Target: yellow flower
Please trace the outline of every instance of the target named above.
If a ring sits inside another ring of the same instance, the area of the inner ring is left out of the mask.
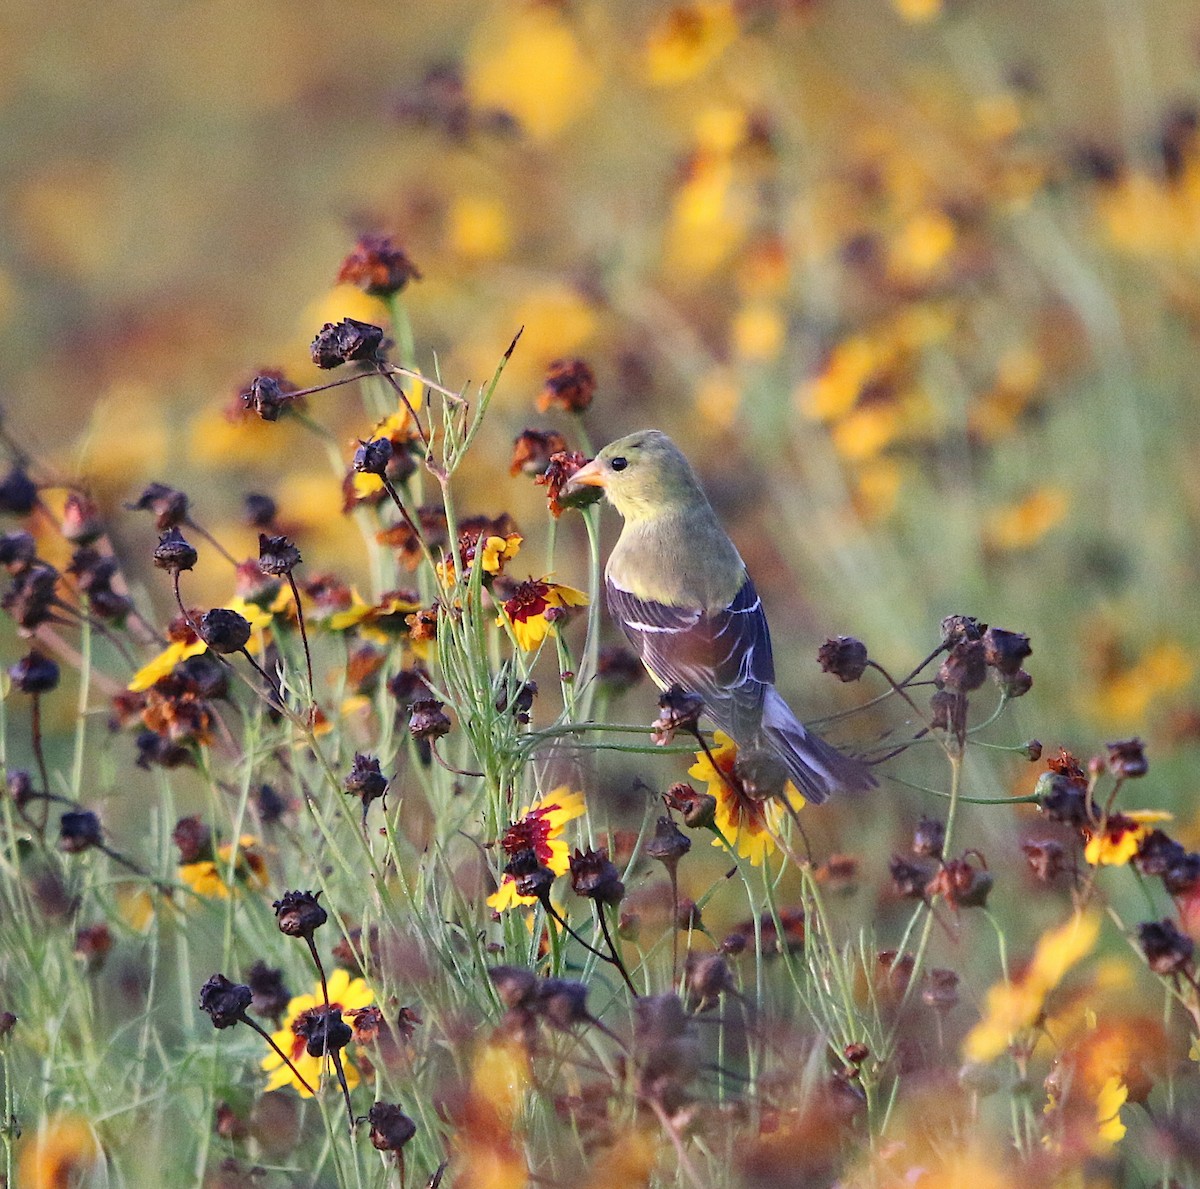
[[[316,1087],[323,1074],[323,1058],[307,1054],[304,1029],[309,1013],[324,1011],[324,1001],[319,983],[313,993],[296,996],[289,1002],[283,1026],[273,1036],[274,1041],[287,1055],[310,1086]],[[351,978],[346,970],[338,967],[328,979],[329,1006],[340,1010],[344,1022],[353,1026],[355,1012],[374,1002],[373,993],[362,978]],[[290,1085],[297,1089],[301,1097],[312,1097],[273,1049],[261,1062],[261,1068],[269,1074],[266,1090],[270,1091]],[[353,1090],[360,1080],[358,1070],[343,1049],[341,1059],[348,1087]]]
[[[504,255],[510,246],[512,237],[510,216],[504,205],[493,197],[464,195],[453,200],[447,215],[446,237],[452,252],[471,260],[491,260]]]
[[[233,843],[225,843],[219,847],[217,860],[204,860],[182,865],[178,869],[179,880],[200,896],[217,899],[227,899],[231,893],[231,886],[228,882],[234,851]],[[258,839],[252,835],[241,835],[237,847],[237,856],[233,874],[234,880],[256,890],[262,890],[267,886],[268,878],[265,860],[258,848]]]
[[[1109,816],[1103,830],[1092,835],[1085,848],[1085,861],[1093,866],[1106,865],[1124,866],[1133,858],[1154,823],[1172,820],[1173,816],[1170,812],[1151,810],[1136,810]]]
[[[21,1142],[16,1184],[24,1189],[66,1189],[71,1185],[82,1184],[98,1171],[101,1149],[92,1126],[79,1115],[59,1115],[42,1123],[38,1131]]]
[[[587,605],[589,600],[587,595],[578,590],[550,582],[544,578],[537,580],[530,579],[519,584],[513,594],[502,606],[502,612],[497,620],[497,624],[509,623],[519,646],[526,651],[536,650],[547,636],[555,633],[554,625],[546,616],[547,611]]]
[[[904,20],[914,24],[919,24],[931,22],[941,15],[944,0],[892,0],[893,7]]]
[[[688,769],[688,774],[707,783],[707,793],[717,801],[714,824],[722,836],[714,840],[713,845],[719,847],[728,846],[754,866],[759,866],[776,848],[775,837],[779,832],[786,810],[778,800],[759,801],[742,793],[735,769],[738,747],[730,737],[718,730],[714,737],[715,747],[710,748],[711,755],[703,751],[696,752],[696,762]],[[784,790],[795,809],[806,804],[800,792],[789,782]]]
[[[1143,720],[1151,704],[1163,695],[1174,692],[1188,685],[1194,673],[1194,666],[1185,649],[1177,642],[1167,641],[1153,647],[1128,668],[1105,676],[1096,695],[1096,709],[1100,718],[1110,722],[1132,723]]]
[[[1066,518],[1070,502],[1067,493],[1059,487],[1043,486],[1031,491],[1029,495],[1013,504],[996,509],[988,516],[984,528],[984,540],[991,548],[1004,551],[1022,550],[1035,545]]]
[[[1002,982],[990,987],[986,996],[984,1017],[968,1034],[964,1042],[964,1054],[969,1061],[989,1062],[1004,1052],[1016,1034],[1033,1026],[1041,1015],[1047,995],[1059,984],[1070,968],[1090,952],[1099,934],[1100,920],[1095,913],[1077,913],[1063,925],[1045,934],[1039,941],[1029,967],[1021,977],[1011,982]]]
[[[586,806],[582,792],[571,791],[566,785],[557,788],[532,805],[507,829],[499,843],[508,857],[532,849],[541,865],[548,867],[557,877],[569,870],[569,849],[562,837],[565,825],[585,812]],[[515,880],[505,873],[498,889],[486,901],[497,913],[519,905],[534,905],[537,899],[517,894]]]
[[[953,221],[941,211],[927,210],[918,213],[903,226],[891,246],[888,270],[897,281],[908,284],[920,284],[930,281],[939,273],[955,245],[957,234]]]
[[[497,535],[488,536],[485,540],[481,556],[481,563],[485,572],[494,575],[499,574],[507,562],[514,559],[519,553],[523,539],[521,534],[514,532],[502,537]]]
[[[482,107],[501,109],[511,114],[534,140],[550,141],[590,107],[601,79],[594,54],[585,50],[556,6],[544,5],[509,6],[510,17],[503,23],[483,22],[484,33],[468,57],[467,84],[473,102]]]
[[[1120,1117],[1120,1111],[1127,1101],[1129,1092],[1128,1088],[1119,1076],[1113,1075],[1106,1080],[1100,1090],[1096,1100],[1097,1148],[1102,1153],[1108,1151],[1125,1136],[1127,1129]]]
[[[673,7],[650,33],[645,49],[645,67],[648,80],[654,85],[671,85],[681,83],[698,75],[712,64],[735,40],[739,31],[734,5],[724,0],[700,0],[694,3]]]

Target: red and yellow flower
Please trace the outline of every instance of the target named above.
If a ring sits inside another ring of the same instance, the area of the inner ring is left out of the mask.
[[[288,1055],[299,1074],[314,1088],[332,1062],[327,1058],[310,1056],[307,1051],[305,1021],[311,1013],[326,1010],[321,988],[318,984],[313,992],[293,997],[288,1004],[286,1016],[280,1029],[273,1034],[274,1042]],[[329,1005],[334,1009],[339,1010],[345,1022],[353,1028],[356,1013],[374,1002],[374,994],[362,978],[352,978],[346,970],[339,968],[328,979]],[[268,1075],[267,1092],[292,1085],[303,1098],[312,1096],[276,1052],[272,1051],[262,1060],[261,1067]],[[341,1060],[348,1088],[353,1090],[360,1080],[359,1070],[342,1050]]]
[[[714,826],[720,833],[712,845],[730,849],[756,867],[776,851],[776,841],[786,810],[777,799],[763,800],[750,797],[743,790],[735,769],[738,752],[737,744],[719,729],[714,736],[715,745],[707,752],[696,752],[696,761],[687,772],[693,777],[706,783],[707,793],[716,799]],[[801,808],[806,801],[790,781],[785,787],[785,793],[794,808]]]
[[[1108,816],[1102,829],[1094,832],[1086,845],[1084,855],[1086,862],[1093,866],[1107,865],[1124,866],[1135,856],[1142,842],[1154,824],[1172,819],[1172,813],[1156,810],[1135,810]]]
[[[519,646],[526,651],[536,650],[547,637],[555,633],[553,615],[548,617],[546,613],[589,604],[589,597],[581,591],[543,579],[529,579],[519,584],[504,603],[497,621],[501,626],[508,623]]]
[[[509,826],[500,841],[505,854],[511,856],[532,849],[540,864],[550,869],[557,876],[565,874],[569,868],[569,847],[562,837],[566,823],[584,814],[586,808],[583,794],[563,786],[555,789],[524,811],[520,818]],[[518,895],[514,878],[505,873],[498,889],[486,901],[495,911],[503,911],[518,905],[534,905],[537,898]]]

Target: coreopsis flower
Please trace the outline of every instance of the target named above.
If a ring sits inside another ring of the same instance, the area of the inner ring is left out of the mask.
[[[966,1059],[976,1062],[991,1061],[1002,1053],[1019,1033],[1033,1027],[1043,1012],[1047,996],[1057,987],[1069,970],[1092,950],[1099,934],[1100,919],[1096,914],[1077,912],[1064,924],[1044,934],[1037,944],[1033,958],[1024,973],[1016,979],[995,984],[987,991],[984,1016],[965,1037],[963,1049]]]
[[[47,1120],[32,1134],[23,1139],[18,1148],[17,1184],[35,1189],[57,1189],[67,1185],[83,1183],[102,1170],[102,1150],[92,1125],[80,1115],[63,1114]]]
[[[759,800],[746,795],[736,769],[739,749],[729,736],[719,730],[714,735],[714,745],[709,752],[699,751],[687,774],[706,783],[708,794],[716,800],[714,825],[722,837],[714,839],[713,846],[727,846],[757,867],[776,850],[776,841],[786,810],[777,799]],[[789,780],[784,791],[794,808],[802,807],[806,800]]]
[[[1160,822],[1172,820],[1173,816],[1170,812],[1152,810],[1135,810],[1111,815],[1103,822],[1103,828],[1092,833],[1084,852],[1085,861],[1094,866],[1108,865],[1119,866],[1128,864],[1137,854],[1144,840],[1151,832],[1150,826]]]
[[[289,1057],[299,1074],[315,1087],[323,1074],[326,1058],[310,1055],[307,1049],[311,1022],[318,1016],[323,1017],[326,1010],[321,988],[318,984],[312,992],[291,998],[282,1027],[273,1034],[273,1040]],[[346,970],[338,968],[328,978],[329,1007],[339,1014],[347,1028],[352,1028],[356,1012],[374,1002],[374,994],[362,978],[352,978]],[[311,1097],[310,1093],[297,1079],[295,1074],[273,1050],[261,1061],[261,1067],[269,1076],[265,1090],[270,1091],[289,1086],[294,1087],[302,1097]],[[360,1079],[358,1069],[343,1051],[341,1058],[347,1085],[352,1091]]]
[[[499,843],[510,858],[522,852],[532,851],[541,865],[550,869],[556,877],[565,874],[570,867],[569,848],[562,836],[567,823],[583,814],[586,808],[583,793],[569,790],[564,784],[547,794],[528,808],[505,832]],[[514,877],[505,873],[498,889],[486,901],[495,911],[503,911],[517,905],[532,905],[537,903],[536,897],[519,895]]]
[[[365,235],[360,237],[354,248],[341,264],[337,277],[338,283],[354,284],[373,297],[387,297],[399,292],[412,280],[421,280],[422,274],[403,249],[393,244],[389,236]]]
[[[258,839],[252,835],[242,835],[238,840],[236,861],[233,871],[233,885],[229,884],[231,862],[235,846],[231,843],[222,844],[218,849],[216,859],[204,859],[180,865],[177,872],[179,880],[198,895],[208,898],[227,899],[238,884],[254,890],[264,890],[268,882],[266,862],[258,847]]]
[[[503,626],[506,622],[510,625],[519,647],[527,651],[536,650],[548,636],[554,634],[554,614],[548,616],[548,612],[555,613],[567,608],[587,605],[589,596],[578,590],[543,579],[529,579],[517,585],[510,596],[503,604],[497,623]]]

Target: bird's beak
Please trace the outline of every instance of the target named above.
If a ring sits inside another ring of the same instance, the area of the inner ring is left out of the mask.
[[[604,472],[596,460],[592,460],[572,475],[564,489],[564,494],[568,496],[578,494],[583,488],[592,487],[604,488],[605,484]]]

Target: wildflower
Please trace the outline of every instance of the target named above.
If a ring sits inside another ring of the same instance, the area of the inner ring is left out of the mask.
[[[312,342],[310,352],[314,365],[323,370],[330,370],[352,361],[374,361],[382,345],[384,335],[381,327],[348,317],[337,323],[326,322]]]
[[[550,363],[537,403],[539,410],[544,413],[552,409],[559,409],[565,412],[582,413],[590,407],[596,390],[596,382],[593,372],[586,362],[580,359],[559,359]]]
[[[785,811],[778,799],[762,800],[748,796],[737,773],[738,747],[723,731],[716,731],[714,748],[696,753],[696,761],[687,774],[707,783],[707,794],[715,799],[714,828],[720,833],[712,845],[731,849],[754,866],[759,866],[776,848],[775,836],[779,831]],[[789,781],[783,791],[793,807],[799,808],[806,802]]]
[[[984,541],[994,550],[1007,552],[1027,549],[1035,545],[1062,523],[1068,514],[1070,503],[1068,494],[1059,487],[1041,486],[1016,503],[995,509],[987,518],[984,527]]]
[[[542,475],[547,469],[554,454],[567,451],[566,441],[562,434],[552,430],[545,431],[528,428],[520,433],[514,441],[510,467],[510,475],[514,476],[520,473],[531,475]]]
[[[645,47],[645,70],[650,83],[661,86],[679,84],[700,74],[716,61],[735,40],[739,31],[735,5],[727,0],[693,0],[693,2],[672,7],[661,19],[652,31]]]
[[[1043,1011],[1047,996],[1057,987],[1069,970],[1091,951],[1099,934],[1100,922],[1097,915],[1076,912],[1067,922],[1043,935],[1024,974],[1012,981],[995,984],[987,991],[984,1017],[970,1031],[964,1041],[964,1054],[968,1060],[981,1063],[992,1060],[1005,1050],[1015,1035],[1034,1026]]]
[[[243,498],[243,507],[246,522],[253,528],[263,530],[270,529],[275,523],[278,511],[276,501],[265,493],[257,492],[248,492]]]
[[[259,533],[259,556],[258,565],[263,574],[277,577],[289,574],[302,560],[299,549],[287,536]]]
[[[1096,1138],[1100,1152],[1108,1151],[1125,1136],[1127,1129],[1120,1116],[1120,1112],[1129,1097],[1129,1089],[1119,1076],[1113,1075],[1106,1080],[1096,1097],[1096,1119],[1097,1129]]]
[[[1013,678],[1020,670],[1022,661],[1032,654],[1032,650],[1028,635],[988,626],[983,636],[984,658],[987,665],[995,669],[998,675]]]
[[[327,1014],[320,985],[313,992],[294,997],[289,1003],[283,1024],[271,1037],[309,1084],[315,1086],[322,1075],[324,1062],[321,1055],[328,1042],[330,1048],[339,1047],[335,1042],[351,1036],[354,1013],[372,1003],[375,996],[362,978],[352,978],[347,971],[337,968],[328,978],[329,1010]],[[302,1097],[312,1096],[277,1053],[271,1052],[261,1061],[261,1068],[268,1074],[267,1091],[293,1085]],[[353,1089],[359,1082],[359,1072],[354,1063],[343,1055],[342,1062],[348,1088]]]
[[[570,866],[569,849],[562,837],[566,823],[582,815],[586,808],[582,792],[572,792],[565,784],[552,791],[524,811],[520,818],[509,826],[499,843],[509,857],[532,850],[538,864],[548,868],[556,877],[565,874]],[[503,911],[518,904],[529,905],[537,902],[537,897],[518,894],[515,881],[511,874],[505,874],[497,891],[489,897],[487,902],[495,911]]]
[[[957,694],[967,694],[982,685],[986,676],[985,644],[980,640],[964,640],[955,644],[935,675],[935,682],[939,688]]]
[[[1061,842],[1051,839],[1029,840],[1022,843],[1021,848],[1035,877],[1042,882],[1050,882],[1065,869],[1065,850]]]
[[[1134,810],[1126,813],[1110,814],[1104,822],[1102,829],[1091,833],[1084,852],[1085,861],[1094,866],[1106,865],[1121,866],[1128,864],[1138,852],[1143,841],[1150,832],[1150,824],[1171,820],[1173,815],[1165,811],[1145,810]]]
[[[372,297],[389,297],[403,290],[410,281],[422,279],[422,274],[403,249],[394,245],[388,236],[365,235],[360,238],[352,251],[341,263],[336,282],[356,285]]]
[[[704,709],[704,701],[701,696],[686,690],[678,684],[673,684],[659,696],[658,703],[661,712],[652,725],[651,740],[657,747],[671,744],[677,731],[694,734],[698,732],[699,719]]]
[[[510,596],[502,605],[502,612],[496,622],[501,625],[509,624],[519,647],[527,651],[536,650],[548,636],[555,634],[554,620],[560,616],[555,614],[571,607],[582,606],[588,604],[588,596],[581,591],[554,583],[544,577],[536,580],[532,578],[517,585]]]
[[[252,835],[243,835],[238,839],[236,861],[232,874],[233,885],[230,881],[230,865],[234,858],[234,843],[225,843],[218,848],[216,860],[204,859],[181,864],[178,870],[178,878],[196,894],[206,898],[225,899],[229,897],[233,886],[242,884],[257,891],[267,887],[267,872],[265,860],[258,849],[258,839]]]
[[[860,679],[867,666],[868,654],[866,646],[859,640],[852,637],[839,636],[828,640],[819,648],[817,658],[822,671],[833,675],[843,682],[852,682]]]
[[[945,837],[945,825],[941,820],[922,817],[918,822],[913,834],[912,849],[913,853],[920,856],[937,858],[941,858]]]
[[[60,1114],[42,1123],[36,1133],[21,1141],[15,1183],[30,1189],[63,1189],[67,1186],[86,1183],[99,1173],[103,1177],[102,1150],[91,1125],[80,1115]]]
[[[13,583],[0,601],[0,605],[13,617],[19,628],[30,631],[54,618],[53,608],[57,601],[57,585],[59,574],[56,568],[43,562],[36,562],[15,574]]]
[[[657,822],[655,834],[645,843],[644,854],[663,863],[671,872],[676,868],[680,860],[691,849],[691,841],[675,824],[670,816],[660,816]]]

